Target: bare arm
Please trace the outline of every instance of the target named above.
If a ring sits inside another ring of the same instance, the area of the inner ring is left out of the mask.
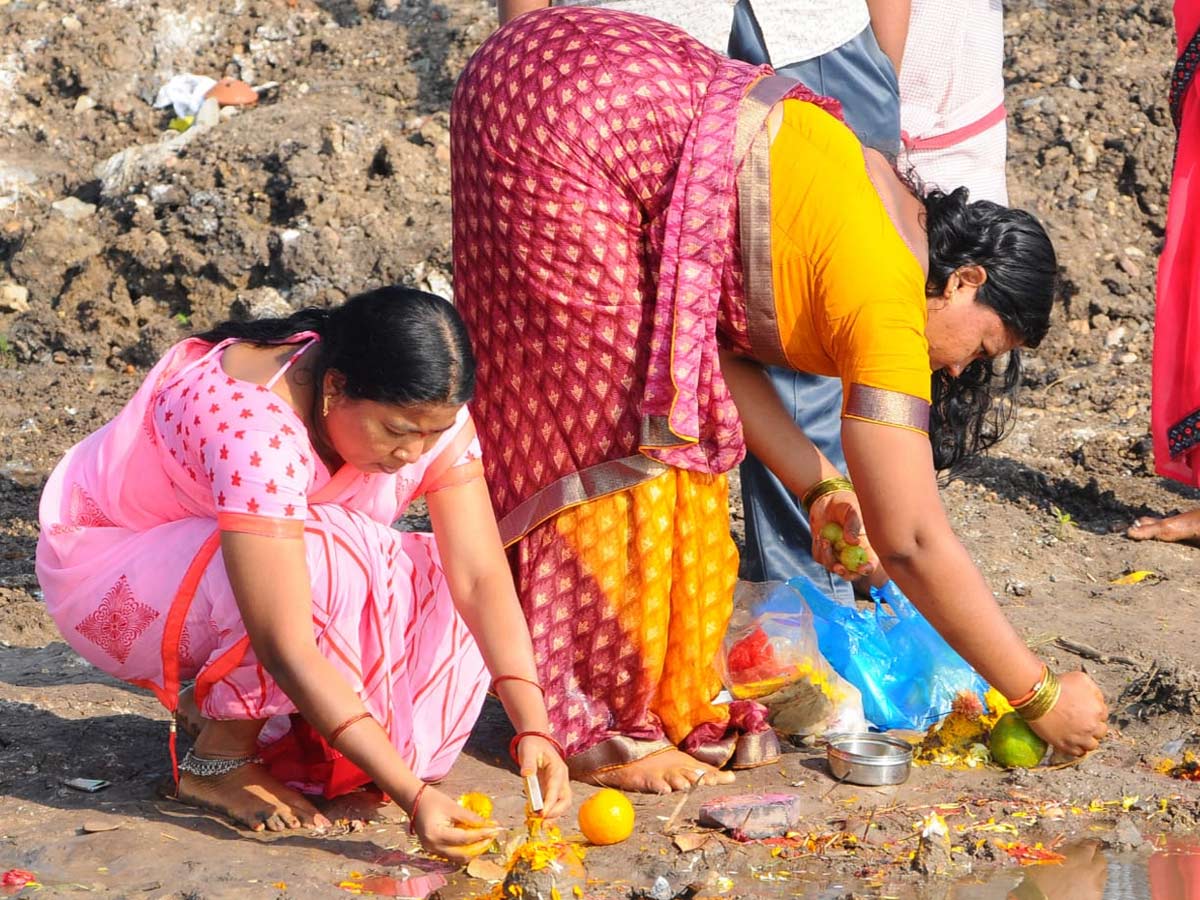
[[[788,413],[762,366],[756,362],[727,352],[721,352],[721,370],[739,413],[746,445],[780,480],[794,494],[801,496],[817,481],[841,474],[808,438]]]
[[[500,25],[504,25],[521,14],[534,10],[550,7],[550,0],[497,0],[497,9]]]
[[[929,440],[925,435],[899,428],[848,419],[842,421],[843,446],[873,543],[889,573],[938,631],[990,683],[1008,697],[1019,697],[1038,680],[1043,666],[1005,618],[983,578],[950,526],[939,496]]]
[[[225,531],[221,540],[224,563],[251,645],[258,659],[307,720],[320,734],[329,735],[339,724],[362,709],[363,704],[336,668],[320,653],[313,634],[311,589],[306,561],[304,541]],[[361,723],[346,731],[337,746],[377,782],[382,789],[407,809],[422,783],[397,754],[381,726]]]
[[[892,62],[896,73],[899,74],[908,31],[911,9],[911,0],[867,0],[870,16],[872,30],[880,47]]]
[[[495,677],[508,675],[539,682],[529,631],[515,591],[511,570],[502,545],[485,481],[481,478],[428,494],[427,503],[445,573],[456,608],[476,640],[489,672]],[[567,770],[553,746],[536,738],[526,738],[519,746],[522,774],[540,773],[548,818],[564,813],[570,801]],[[528,683],[514,680],[497,685],[496,690],[516,731],[551,731],[542,693]]]
[[[1022,696],[1038,681],[1044,667],[1007,620],[977,568],[953,532],[938,495],[930,445],[926,435],[894,427],[847,419],[842,426],[843,448],[861,500],[864,519],[874,545],[890,575],[952,647],[1006,697]],[[1107,711],[1101,694],[1087,674],[1075,672],[1062,675],[1063,697],[1051,711],[1031,724],[1041,735],[1057,747],[1076,756],[1095,748],[1105,732]]]
[[[260,662],[308,722],[322,735],[330,735],[338,726],[363,709],[363,704],[344,677],[318,650],[313,632],[311,591],[303,540],[227,532],[222,534],[222,556],[252,647]],[[339,736],[336,749],[343,753],[407,811],[412,812],[423,783],[400,757],[382,726],[370,718],[356,723]],[[454,800],[431,787],[422,792],[415,826],[426,849],[462,861],[483,851],[499,832],[484,826],[483,820],[457,806]]]

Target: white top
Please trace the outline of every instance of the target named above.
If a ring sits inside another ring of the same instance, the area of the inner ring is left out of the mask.
[[[766,42],[772,65],[776,68],[814,58],[837,48],[851,40],[870,25],[870,15],[866,0],[793,0],[786,2],[779,0],[752,0],[753,8]]]
[[[598,6],[641,14],[667,22],[683,29],[708,47],[722,54],[727,52],[732,23],[735,0],[554,0],[553,6]]]
[[[864,0],[752,0],[753,10],[762,30],[773,67],[778,67],[811,59],[840,46],[853,38],[870,24],[869,10]],[[682,28],[707,46],[722,53],[727,52],[735,0],[553,0],[556,6],[601,6],[638,13],[660,19]]]
[[[910,23],[900,72],[901,116],[902,127],[912,138],[932,137],[969,125],[987,115],[1003,102],[1003,17],[1001,0],[912,0]]]
[[[1002,0],[912,0],[910,24],[900,71],[901,125],[908,138],[933,139],[977,122],[1004,103]],[[942,149],[903,150],[900,167],[912,166],[925,185],[949,191],[963,184],[970,189],[972,200],[986,199],[1007,205],[1006,169],[1006,123],[1001,121],[982,132]]]

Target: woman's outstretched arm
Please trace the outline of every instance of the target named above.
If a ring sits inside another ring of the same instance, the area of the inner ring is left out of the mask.
[[[929,439],[919,432],[847,418],[842,425],[843,447],[873,545],[890,575],[952,647],[1000,692],[1011,699],[1024,695],[1041,679],[1043,665],[1007,620],[983,578],[951,527],[939,497]],[[1107,709],[1100,691],[1086,674],[1079,672],[1062,675],[1062,695],[1056,707],[1030,725],[1057,748],[1074,756],[1095,749],[1106,732]]]
[[[512,572],[504,552],[485,481],[479,478],[427,494],[426,500],[445,573],[456,608],[476,640],[492,678],[512,677],[496,685],[496,691],[517,732],[551,732],[542,693],[536,686],[538,678],[529,631],[515,591]],[[539,774],[547,818],[554,818],[565,812],[571,800],[567,768],[553,743],[535,736],[523,739],[517,747],[522,775]]]
[[[546,8],[550,5],[550,0],[497,0],[497,10],[500,24],[503,25],[525,12]]]

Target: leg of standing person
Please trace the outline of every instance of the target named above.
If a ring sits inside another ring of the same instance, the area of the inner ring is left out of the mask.
[[[743,559],[743,575],[752,580],[786,580],[802,573],[815,582],[826,594],[847,603],[854,597],[851,585],[827,571],[811,557],[812,533],[798,498],[756,457],[749,454],[740,469],[746,524],[746,547]],[[818,93],[840,100],[845,120],[865,144],[894,156],[899,146],[899,92],[895,69],[877,42],[869,26],[852,40],[821,56],[779,68],[779,72],[796,78]],[[845,471],[840,437],[842,390],[839,380],[781,368],[769,369],[771,380],[797,423],[833,464]]]

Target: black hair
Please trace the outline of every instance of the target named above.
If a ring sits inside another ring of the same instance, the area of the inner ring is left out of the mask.
[[[983,200],[970,203],[967,188],[961,187],[948,194],[932,189],[923,198],[929,249],[929,270],[926,285],[927,297],[941,296],[951,275],[963,266],[979,265],[987,275],[975,299],[995,311],[1008,331],[1025,347],[1036,348],[1047,334],[1052,306],[1058,291],[1058,265],[1054,248],[1044,228],[1030,213]],[[956,378],[943,369],[933,373],[930,431],[935,467],[946,470],[991,447],[1005,435],[1015,416],[1014,396],[1021,379],[1020,350],[1011,351],[1007,360],[979,359],[971,364]]]
[[[196,337],[214,343],[231,337],[259,344],[280,344],[300,332],[311,331],[321,335],[313,370],[319,405],[325,372],[335,370],[346,378],[341,390],[350,398],[406,406],[418,404],[462,405],[472,398],[475,385],[475,362],[464,323],[452,304],[434,295],[406,287],[388,286],[353,296],[340,305],[332,308],[307,307],[286,317],[224,322]]]

